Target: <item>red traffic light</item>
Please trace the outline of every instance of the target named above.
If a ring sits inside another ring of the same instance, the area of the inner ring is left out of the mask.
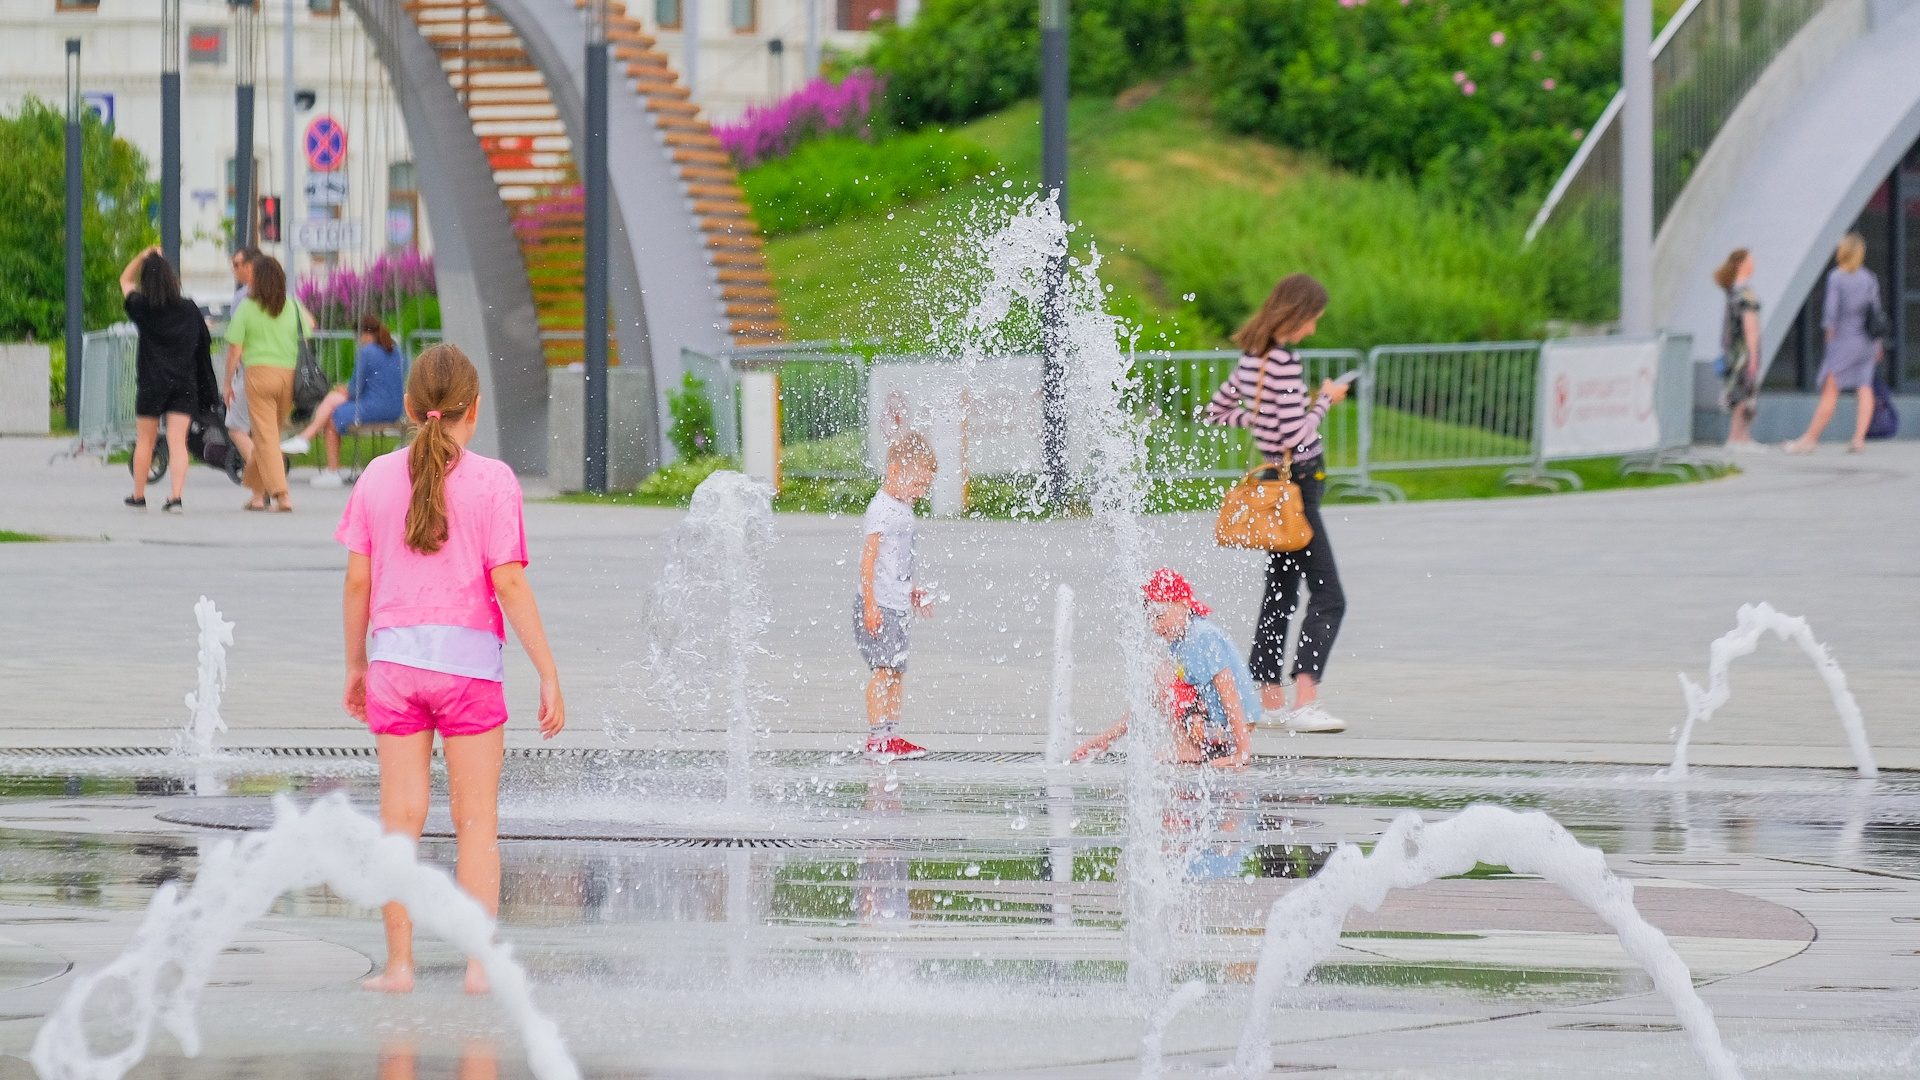
[[[259,201],[260,239],[265,242],[278,242],[282,240],[281,223],[281,198],[273,196],[262,196]]]

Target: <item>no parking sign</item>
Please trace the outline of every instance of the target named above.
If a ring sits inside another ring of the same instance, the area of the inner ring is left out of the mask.
[[[347,152],[347,136],[344,128],[332,116],[322,115],[310,122],[305,132],[304,149],[309,167],[313,172],[330,173],[343,167]]]

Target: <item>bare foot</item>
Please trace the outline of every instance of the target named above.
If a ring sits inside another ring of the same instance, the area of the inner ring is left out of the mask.
[[[491,988],[484,967],[478,959],[470,959],[465,979],[465,992],[471,995],[484,995],[490,993]]]
[[[414,970],[410,967],[391,967],[380,975],[366,980],[362,984],[362,989],[369,992],[399,994],[410,993],[414,987]]]

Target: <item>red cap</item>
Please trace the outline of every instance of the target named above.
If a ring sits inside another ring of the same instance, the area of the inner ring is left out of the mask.
[[[1185,603],[1195,616],[1205,617],[1210,614],[1210,608],[1195,599],[1192,588],[1186,579],[1172,569],[1164,567],[1155,571],[1143,588],[1147,600],[1162,603]]]

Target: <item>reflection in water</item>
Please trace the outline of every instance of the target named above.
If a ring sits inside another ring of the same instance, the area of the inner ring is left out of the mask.
[[[456,1080],[499,1080],[499,1054],[492,1040],[476,1038],[467,1040],[462,1046],[455,1074]],[[379,1080],[418,1080],[419,1047],[416,1041],[405,1037],[388,1040],[381,1048],[379,1059]]]

